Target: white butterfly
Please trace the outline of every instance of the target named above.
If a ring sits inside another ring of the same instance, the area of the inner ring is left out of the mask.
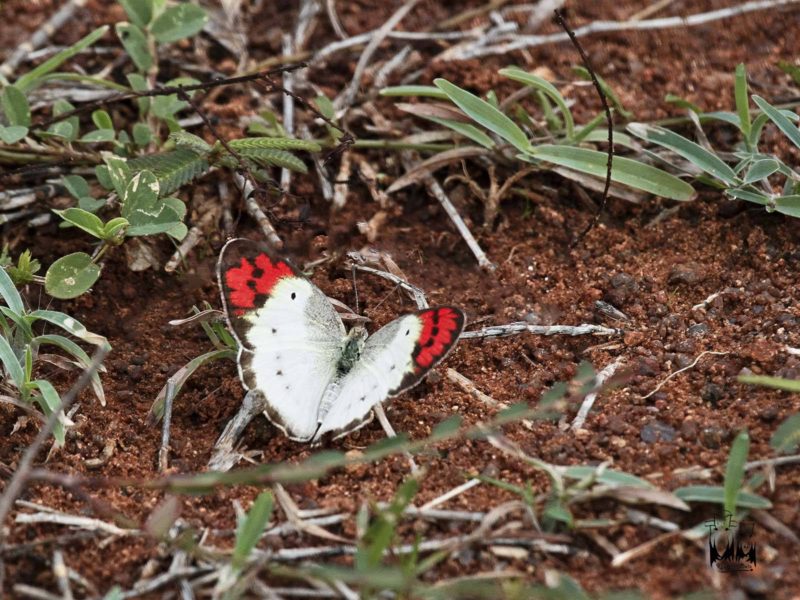
[[[336,311],[323,293],[286,259],[268,248],[246,239],[233,239],[222,250],[218,265],[218,278],[224,307],[231,329],[239,343],[238,364],[240,377],[246,389],[260,391],[267,400],[266,417],[293,440],[317,442],[327,433],[340,437],[366,424],[373,406],[415,385],[453,349],[465,324],[464,312],[454,307],[431,308],[400,317],[368,337],[364,327],[355,327],[348,333]]]

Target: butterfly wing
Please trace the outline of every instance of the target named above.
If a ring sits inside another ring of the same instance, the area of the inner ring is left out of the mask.
[[[246,239],[234,239],[227,243],[221,253],[218,265],[218,276],[224,308],[231,329],[239,344],[238,364],[240,377],[245,388],[260,390],[268,401],[267,417],[293,440],[308,441],[317,429],[317,410],[326,386],[334,378],[345,332],[341,319],[324,294],[287,260],[269,248]]]
[[[465,324],[465,315],[460,309],[453,307],[439,307],[416,312],[396,319],[367,339],[358,362],[339,382],[339,392],[329,411],[323,416],[319,430],[314,438],[316,442],[324,433],[333,432],[338,437],[362,426],[374,405],[394,396],[415,385],[437,364],[444,359],[456,344]]]

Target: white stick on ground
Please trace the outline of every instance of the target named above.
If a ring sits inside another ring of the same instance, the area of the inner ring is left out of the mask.
[[[485,327],[479,330],[462,332],[460,339],[467,339],[503,337],[525,333],[548,336],[557,335],[577,336],[582,335],[599,335],[608,336],[621,334],[622,330],[591,324],[582,324],[577,326],[563,325],[555,325],[547,326],[533,325],[523,322],[517,322],[509,324]]]
[[[624,364],[624,358],[618,357],[615,361],[608,365],[597,374],[595,380],[595,390],[588,394],[584,399],[575,418],[572,423],[570,429],[573,431],[582,428],[589,413],[598,395],[599,391],[610,377],[616,372],[618,368]]]
[[[288,137],[294,137],[294,96],[290,93],[285,93],[282,95],[283,107],[283,127]],[[281,171],[280,185],[284,193],[289,193],[291,184],[291,172],[288,168],[284,167]],[[294,92],[294,74],[290,69],[283,72],[283,88],[288,92]],[[293,37],[289,34],[283,34],[283,51],[284,55],[291,55],[294,51]]]

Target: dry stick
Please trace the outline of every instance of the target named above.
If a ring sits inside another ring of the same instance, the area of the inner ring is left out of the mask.
[[[730,352],[708,351],[704,351],[699,354],[693,362],[685,367],[677,370],[671,373],[656,386],[656,388],[640,399],[644,400],[650,397],[660,390],[668,381],[682,372],[686,371],[696,366],[702,357],[708,354],[717,355],[726,355]]]
[[[62,600],[74,600],[69,581],[69,573],[64,561],[63,555],[61,551],[57,549],[53,553],[53,559],[52,563],[53,573],[60,591]]]
[[[615,361],[608,365],[596,375],[594,390],[585,397],[580,407],[578,412],[571,425],[570,430],[575,431],[582,428],[600,390],[608,379],[614,374],[619,367],[623,365],[624,361],[623,357],[618,357]]]
[[[60,596],[51,593],[43,589],[23,584],[15,584],[13,587],[14,592],[20,597],[24,597],[31,598],[35,600],[63,600]]]
[[[210,470],[228,471],[241,458],[241,454],[234,451],[234,445],[241,435],[245,428],[254,417],[265,410],[268,405],[265,397],[259,392],[252,390],[246,394],[237,413],[227,424],[214,446],[214,452],[208,464]]]
[[[258,205],[254,196],[255,188],[251,181],[245,178],[239,173],[234,173],[234,180],[236,184],[240,189],[245,202],[245,206],[248,213],[258,224],[261,228],[268,242],[278,249],[283,248],[283,242],[277,233],[274,227],[266,215]]]
[[[283,89],[287,92],[283,94],[283,127],[288,137],[294,137],[294,79],[292,71],[287,71],[283,73]],[[289,193],[291,182],[291,171],[284,166],[281,170],[280,186],[284,190]],[[289,34],[284,34],[283,39],[283,53],[291,53],[294,47],[293,37]]]
[[[92,376],[97,372],[103,360],[110,350],[110,346],[106,345],[98,348],[93,355],[91,363],[61,400],[60,404],[54,409],[32,443],[28,447],[22,457],[14,474],[7,484],[4,492],[0,500],[0,548],[3,544],[6,529],[3,525],[17,497],[22,490],[31,471],[33,462],[44,443],[52,433],[62,413],[68,409],[80,393],[91,381]]]
[[[458,231],[477,260],[480,267],[490,271],[495,271],[496,267],[487,257],[450,200],[440,185],[432,175],[427,175],[423,179],[430,193],[435,197],[452,221]],[[404,168],[408,171],[412,170],[415,166],[405,152],[402,158]]]
[[[438,497],[428,502],[418,509],[420,511],[427,511],[465,492],[481,483],[480,479],[474,478],[452,489]]]
[[[462,332],[460,338],[463,339],[486,338],[503,337],[520,334],[525,332],[543,336],[558,335],[578,336],[583,335],[603,335],[608,336],[621,334],[622,330],[591,324],[584,324],[576,326],[562,325],[543,326],[533,325],[523,322],[517,322],[509,324],[485,327],[479,330]]]
[[[332,28],[336,34],[341,40],[346,40],[348,36],[341,23],[338,16],[335,5],[335,0],[325,0],[325,8]]]
[[[576,38],[595,33],[605,33],[625,31],[636,31],[696,26],[719,20],[733,17],[756,11],[773,9],[800,3],[800,0],[756,0],[732,7],[682,17],[680,16],[638,21],[595,21],[574,31]],[[470,48],[452,48],[438,55],[434,60],[463,60],[496,54],[503,54],[522,49],[566,41],[570,38],[564,33],[543,35],[514,36],[510,41],[494,45],[474,45]]]
[[[18,46],[15,50],[0,67],[0,74],[6,77],[10,77],[16,68],[25,57],[29,55],[31,51],[43,45],[51,36],[54,33],[70,20],[77,8],[81,8],[86,4],[87,0],[70,0],[64,5],[33,33],[29,40]]]
[[[159,469],[161,473],[166,472],[168,468],[169,446],[170,432],[173,403],[176,391],[176,384],[171,378],[167,380],[165,395],[163,419],[162,424],[162,430],[161,445],[159,449],[158,456]]]
[[[498,401],[484,393],[477,387],[475,383],[454,369],[446,368],[446,375],[448,379],[460,387],[472,397],[493,408],[506,408],[508,405],[504,402]]]
[[[357,63],[352,80],[344,92],[337,97],[334,102],[334,106],[339,110],[347,110],[352,104],[358,91],[364,72],[374,53],[392,29],[394,29],[420,0],[407,0],[379,29],[372,33],[370,40],[361,55]]]
[[[639,21],[648,17],[660,11],[664,8],[673,3],[676,0],[659,0],[630,16],[629,21]]]
[[[415,302],[420,310],[427,308],[429,306],[426,298],[424,292],[420,289],[401,278],[391,273],[360,264],[354,264],[354,269],[373,274],[388,280],[399,286],[407,292]]]
[[[568,35],[572,43],[576,47],[587,70],[603,106],[607,122],[608,143],[607,166],[606,177],[600,207],[593,219],[580,235],[571,243],[572,248],[583,239],[597,224],[606,207],[611,182],[612,170],[612,162],[614,153],[613,132],[613,118],[604,92],[598,80],[594,69],[589,59],[574,33],[569,27],[558,8],[555,12],[555,18]]]

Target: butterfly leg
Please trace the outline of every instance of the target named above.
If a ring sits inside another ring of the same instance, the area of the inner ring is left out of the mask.
[[[209,470],[228,471],[236,464],[243,455],[233,449],[246,427],[253,418],[267,409],[267,401],[263,394],[256,390],[250,390],[246,395],[238,412],[228,423],[215,444],[212,457],[208,464]]]

